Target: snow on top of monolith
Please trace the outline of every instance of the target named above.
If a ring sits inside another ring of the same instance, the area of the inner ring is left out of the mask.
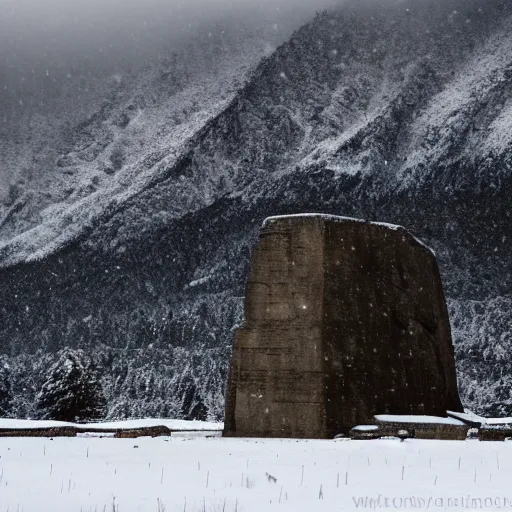
[[[431,253],[432,255],[436,256],[435,251],[419,239],[410,233],[407,229],[402,226],[383,222],[377,222],[344,216],[338,216],[330,214],[316,213],[299,213],[301,214],[296,214],[272,216],[265,219],[263,223],[263,228],[265,228],[276,222],[288,219],[311,218],[333,222],[348,223],[359,223],[367,225],[373,225],[396,231],[400,231],[406,234],[421,246]]]

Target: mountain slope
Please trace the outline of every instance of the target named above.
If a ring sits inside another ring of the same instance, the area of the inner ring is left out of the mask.
[[[19,102],[0,97],[0,105],[6,116],[0,128],[0,185],[7,179],[7,185],[0,187],[0,247],[14,243],[17,260],[24,259],[40,250],[47,253],[73,238],[93,218],[110,205],[134,194],[151,182],[155,164],[164,160],[171,165],[187,145],[187,141],[228,105],[255,65],[291,32],[289,25],[296,26],[299,20],[293,18],[278,24],[265,19],[246,21],[228,18],[220,22],[197,27],[182,42],[176,42],[141,68],[112,67],[112,74],[69,74],[63,83],[53,87],[43,82],[40,91],[25,95]],[[46,91],[45,101],[35,102]]]
[[[317,16],[257,67],[244,84],[208,115],[194,132],[171,130],[158,149],[144,160],[118,164],[123,188],[103,188],[100,195],[73,204],[73,210],[50,210],[47,220],[28,232],[6,239],[0,250],[4,293],[0,301],[0,336],[17,388],[37,389],[37,377],[29,386],[23,376],[39,349],[48,355],[66,345],[89,348],[103,370],[111,417],[141,414],[222,415],[222,392],[234,328],[240,322],[242,294],[250,253],[262,220],[267,215],[305,211],[320,211],[402,224],[437,250],[452,316],[460,382],[464,403],[482,414],[511,413],[510,365],[504,356],[511,347],[512,228],[510,223],[512,174],[512,10],[505,1],[411,0],[394,4],[349,4]],[[30,392],[17,391],[16,411],[30,411]]]

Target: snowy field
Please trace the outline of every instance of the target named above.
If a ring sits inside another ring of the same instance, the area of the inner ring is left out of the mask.
[[[199,436],[183,433],[157,438],[121,439],[90,437],[64,438],[0,438],[0,512],[112,512],[161,511],[174,512],[258,512],[278,510],[296,512],[371,510],[495,510],[512,509],[512,443],[452,442],[408,440],[350,441],[346,440],[322,441],[222,439],[215,433],[202,432]]]
[[[165,419],[143,419],[84,424],[46,420],[25,420],[0,418],[0,429],[5,430],[11,430],[21,429],[26,430],[59,427],[75,427],[83,429],[86,428],[93,430],[125,429],[137,429],[164,426],[175,431],[221,431],[223,428],[223,423],[218,423],[198,421],[192,421]]]

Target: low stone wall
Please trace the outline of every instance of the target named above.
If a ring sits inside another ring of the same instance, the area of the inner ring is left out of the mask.
[[[126,438],[149,437],[171,436],[172,430],[165,426],[147,427],[136,429],[100,429],[88,428],[84,426],[84,428],[74,427],[57,427],[45,428],[4,430],[0,429],[0,437],[44,437],[48,438],[61,437],[76,437],[81,434],[90,434],[105,435],[105,437]]]
[[[484,425],[479,431],[479,441],[504,441],[508,439],[512,439],[512,426],[508,425],[509,426],[489,425]]]
[[[358,426],[351,429],[349,433],[349,437],[354,440],[373,440],[380,439],[384,435],[381,428],[376,425],[366,425],[364,426]]]
[[[440,423],[429,423],[385,422],[376,421],[382,436],[395,436],[399,437],[399,431],[408,431],[414,439],[446,440],[465,440],[470,427],[467,425],[455,425]]]

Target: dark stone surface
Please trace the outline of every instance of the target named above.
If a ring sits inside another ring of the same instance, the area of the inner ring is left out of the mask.
[[[277,437],[330,438],[340,433],[348,433],[353,426],[371,422],[376,413],[446,416],[446,410],[462,411],[458,394],[449,321],[438,267],[434,254],[404,229],[338,217],[317,215],[300,215],[266,219],[254,254],[246,291],[245,308],[245,323],[236,335],[227,395],[225,435]]]

